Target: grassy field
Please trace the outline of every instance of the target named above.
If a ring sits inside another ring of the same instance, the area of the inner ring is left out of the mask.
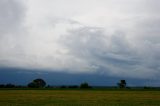
[[[105,90],[101,91],[103,90],[0,90],[0,106],[160,106],[160,91],[125,91],[117,90],[113,91]]]

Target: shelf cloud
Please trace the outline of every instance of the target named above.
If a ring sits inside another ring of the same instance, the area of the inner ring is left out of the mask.
[[[53,71],[68,73],[93,73],[104,74],[112,76],[121,76],[135,78],[153,78],[158,79],[160,76],[160,25],[160,19],[159,8],[160,1],[154,0],[99,0],[38,0],[0,0],[0,5],[0,67],[7,67]]]

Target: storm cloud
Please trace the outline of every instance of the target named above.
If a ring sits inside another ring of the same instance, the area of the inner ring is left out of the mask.
[[[35,69],[51,71],[55,71],[69,73],[91,73],[104,74],[112,76],[121,76],[135,78],[153,78],[158,79],[160,75],[160,29],[159,31],[160,23],[160,16],[159,12],[160,8],[159,6],[160,2],[156,0],[123,0],[119,1],[115,0],[66,0],[15,0],[0,0],[0,5],[0,67],[11,67],[29,69]]]

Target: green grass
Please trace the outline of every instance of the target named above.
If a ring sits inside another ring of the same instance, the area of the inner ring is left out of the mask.
[[[160,106],[160,91],[139,91],[115,90],[89,90],[0,90],[0,106]]]

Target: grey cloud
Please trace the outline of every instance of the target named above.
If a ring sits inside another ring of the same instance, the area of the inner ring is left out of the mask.
[[[8,64],[9,66],[8,60],[12,59],[20,55],[23,50],[23,48],[22,46],[25,42],[25,34],[23,34],[27,31],[24,28],[23,24],[24,24],[25,11],[26,11],[24,6],[22,2],[15,0],[1,0],[0,3],[0,37],[0,65],[3,66],[4,64]]]
[[[138,49],[133,47],[132,43],[129,42],[130,39],[127,38],[125,33],[120,32],[116,32],[111,36],[109,36],[105,33],[103,28],[89,27],[83,27],[78,29],[70,31],[68,36],[64,37],[62,41],[65,47],[70,51],[69,53],[75,57],[80,59],[86,63],[91,67],[92,66],[96,66],[96,71],[100,73],[102,68],[104,72],[114,76],[120,76],[140,78],[146,78],[156,76],[160,74],[159,70],[157,70],[159,61],[159,59],[154,58],[150,57],[150,54],[142,55],[137,52],[145,53],[146,51],[144,50],[148,50],[147,53],[151,53],[155,50],[158,50],[155,48],[151,48],[154,50],[150,51],[147,47],[149,45],[144,45],[142,41],[138,46],[141,45],[139,49],[142,49],[138,51],[136,50]],[[157,46],[153,44],[153,47],[157,47]],[[155,54],[152,56],[156,56]]]
[[[22,17],[24,17],[24,8],[21,3],[15,0],[1,0],[0,3],[0,14],[1,12],[0,19],[0,32],[2,37],[2,34],[11,32],[12,31],[16,30],[17,26],[18,28],[19,26],[20,25],[22,21]]]
[[[98,2],[95,0],[92,7],[87,7],[90,5],[85,5],[85,8],[80,7],[85,3],[81,1],[81,5],[77,2],[78,7],[69,3],[67,4],[65,13],[63,13],[63,9],[59,7],[60,3],[55,1],[56,10],[52,4],[54,2],[40,1],[40,6],[37,1],[30,0],[30,5],[25,5],[18,0],[1,0],[0,5],[0,66],[37,69],[42,69],[54,71],[58,71],[65,70],[66,72],[77,73],[97,73],[108,74],[112,76],[121,76],[139,78],[158,78],[160,75],[160,69],[159,65],[160,61],[160,39],[159,30],[160,24],[158,6],[154,0],[154,2],[148,1],[144,3],[145,0],[140,1],[136,0],[131,2],[129,1],[123,0],[123,2],[117,1],[104,1]],[[71,5],[79,12],[75,15],[71,14],[76,12],[71,8],[67,9]],[[91,12],[87,10],[89,8],[95,8]],[[110,4],[110,6],[104,6],[105,3]],[[26,11],[25,6],[29,6],[28,7]],[[46,3],[44,7],[43,2]],[[41,6],[45,8],[38,8]],[[86,2],[90,4],[90,1]],[[93,6],[99,6],[96,8]]]

